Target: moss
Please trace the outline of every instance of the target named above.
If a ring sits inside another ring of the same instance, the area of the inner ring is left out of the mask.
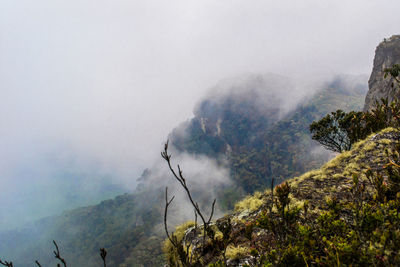
[[[362,146],[361,152],[366,152],[374,150],[376,146],[376,143],[372,141],[368,142],[366,142],[363,147]]]
[[[352,152],[350,151],[346,151],[338,155],[334,158],[328,162],[322,167],[322,171],[326,171],[333,168],[340,167],[342,163],[348,159],[350,156],[351,158]]]
[[[343,175],[339,173],[337,173],[332,176],[335,180],[336,179],[343,177]]]
[[[176,227],[174,232],[173,233],[177,239],[178,242],[182,242],[182,241],[185,236],[187,230],[195,225],[196,224],[192,221],[188,221]],[[176,258],[175,257],[176,255],[174,246],[173,246],[168,238],[163,242],[163,251],[165,254],[168,263],[169,262],[175,262]]]
[[[398,130],[392,127],[387,127],[389,128],[386,128],[379,132],[380,134],[394,132],[398,132]]]
[[[303,208],[304,206],[305,201],[304,200],[300,200],[292,196],[292,194],[289,195],[290,199],[290,205],[293,209],[293,207],[299,208]]]
[[[357,155],[354,159],[357,163],[358,162],[363,161],[366,157],[365,153],[361,153]]]
[[[223,233],[220,231],[218,229],[215,233],[214,238],[217,240],[222,240],[223,238]]]
[[[377,142],[380,144],[389,145],[392,143],[392,140],[384,138],[385,139],[381,139]]]
[[[373,133],[369,135],[369,136],[362,140],[352,145],[352,150],[358,149],[367,142],[373,137],[377,134],[377,133]],[[394,129],[392,128],[387,128],[378,133],[383,133],[386,132],[386,129]],[[390,132],[389,130],[388,132]]]
[[[359,172],[361,168],[359,167],[361,166],[353,162],[351,162],[347,164],[343,172],[343,175],[346,176],[350,176],[354,173],[358,173]]]
[[[299,177],[295,177],[295,178],[288,181],[289,182],[291,187],[294,188],[295,188],[303,181],[312,177],[319,176],[321,176],[322,173],[321,170],[314,170],[307,172]]]
[[[185,235],[187,230],[195,225],[195,222],[193,221],[188,221],[182,224],[177,226],[175,229],[174,235],[176,236],[178,240],[182,240]]]
[[[311,179],[319,181],[322,181],[328,178],[340,178],[345,176],[350,177],[354,172],[358,172],[363,169],[367,168],[368,165],[364,162],[367,157],[369,161],[377,162],[381,161],[380,157],[382,154],[382,149],[377,149],[379,144],[389,145],[392,141],[386,138],[374,142],[372,138],[377,134],[373,133],[365,139],[354,144],[352,149],[339,154],[320,168],[319,170],[313,170],[291,180],[288,181],[294,189],[306,180]],[[386,128],[380,132],[380,134],[393,132],[397,130],[390,128]]]
[[[248,196],[244,199],[236,204],[234,210],[237,212],[245,211],[249,211],[251,212],[257,210],[263,203],[262,197],[262,193],[261,192],[257,192],[253,194],[255,195],[249,196]]]
[[[250,254],[250,248],[242,246],[236,246],[230,245],[227,247],[226,254],[226,258],[229,259],[233,260],[242,258]]]

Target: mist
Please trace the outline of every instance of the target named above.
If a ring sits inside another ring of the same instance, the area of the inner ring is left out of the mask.
[[[177,171],[177,165],[180,166],[184,178],[195,202],[199,204],[200,209],[206,218],[210,215],[213,200],[218,198],[218,190],[233,184],[230,175],[228,166],[224,159],[215,160],[203,155],[196,155],[185,153],[180,153],[171,145],[169,151],[172,155],[171,162],[172,167]],[[145,187],[150,188],[157,193],[162,192],[162,196],[163,202],[165,197],[165,188],[168,187],[168,199],[174,198],[174,199],[168,210],[168,225],[173,226],[189,220],[194,220],[194,208],[190,202],[186,192],[182,186],[169,170],[167,162],[163,159],[159,159],[150,166],[149,171],[142,182]],[[214,211],[214,219],[222,215],[224,211],[219,202],[217,199]],[[165,203],[159,204],[163,207]]]
[[[59,212],[65,209],[98,201],[98,195],[109,196],[132,191],[141,172],[159,158],[159,152],[170,131],[181,122],[191,117],[195,103],[222,79],[248,73],[274,73],[290,77],[305,84],[317,77],[330,77],[341,73],[352,74],[370,74],[375,47],[385,38],[397,33],[400,18],[397,13],[400,5],[399,1],[278,1],[182,1],[126,0],[106,1],[83,0],[79,1],[37,0],[0,1],[0,185],[1,189],[0,228],[10,228],[14,221],[24,222]],[[298,87],[303,96],[309,93],[308,86]],[[81,188],[86,188],[80,196],[70,195]],[[102,194],[107,187],[112,187],[110,195]],[[288,92],[284,90],[279,98],[287,98]]]

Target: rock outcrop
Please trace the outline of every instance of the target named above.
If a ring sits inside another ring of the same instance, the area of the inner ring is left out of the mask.
[[[371,110],[376,100],[380,100],[382,98],[388,98],[389,101],[400,98],[400,90],[397,86],[392,87],[393,79],[388,77],[384,79],[384,69],[390,67],[394,64],[400,64],[400,35],[394,35],[388,39],[384,39],[384,41],[380,43],[376,49],[374,61],[373,68],[369,81],[369,90],[365,100],[364,111]]]

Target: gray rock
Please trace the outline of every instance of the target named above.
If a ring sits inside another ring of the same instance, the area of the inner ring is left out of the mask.
[[[400,90],[399,86],[392,87],[393,79],[389,77],[384,78],[384,69],[390,67],[394,64],[400,64],[400,35],[394,35],[388,39],[384,39],[384,41],[380,43],[376,49],[374,61],[373,68],[369,81],[369,90],[366,96],[364,107],[364,112],[372,109],[376,101],[382,98],[388,98],[389,101],[393,101],[395,99],[400,99]]]

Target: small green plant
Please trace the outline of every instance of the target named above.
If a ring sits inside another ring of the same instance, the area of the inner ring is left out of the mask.
[[[395,80],[399,85],[400,83],[400,64],[394,64],[393,66],[389,68],[385,68],[384,71],[384,77],[387,78],[389,76]],[[394,87],[394,83],[392,83],[391,86]]]

